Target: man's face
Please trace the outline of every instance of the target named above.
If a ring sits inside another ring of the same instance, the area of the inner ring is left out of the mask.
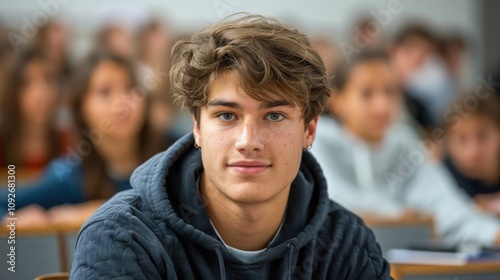
[[[238,76],[234,73],[228,72],[217,77],[210,85],[208,96],[207,105],[200,108],[200,124],[195,121],[194,132],[196,142],[200,147],[206,180],[206,184],[211,184],[214,190],[218,191],[231,200],[240,203],[259,203],[268,201],[280,195],[288,195],[289,186],[298,173],[303,149],[312,144],[315,134],[317,122],[317,117],[305,126],[302,107],[290,103],[290,101],[281,100],[271,103],[262,102],[251,98],[238,86],[239,82]]]

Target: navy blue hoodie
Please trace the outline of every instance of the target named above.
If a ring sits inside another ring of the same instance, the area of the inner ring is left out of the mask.
[[[131,177],[132,190],[120,192],[107,202],[88,220],[79,233],[70,278],[75,279],[290,279],[390,279],[388,263],[382,258],[380,247],[376,242],[373,233],[364,224],[362,220],[328,198],[326,182],[320,167],[309,152],[304,152],[299,172],[292,183],[284,223],[278,235],[261,255],[250,263],[245,263],[230,253],[214,231],[197,188],[197,179],[203,169],[200,152],[194,148],[193,134],[188,134],[177,142],[166,151],[155,156],[138,168]]]

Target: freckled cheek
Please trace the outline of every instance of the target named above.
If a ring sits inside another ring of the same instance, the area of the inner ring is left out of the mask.
[[[275,135],[272,139],[271,145],[270,146],[274,153],[276,163],[282,166],[287,169],[294,168],[300,164],[300,159],[302,151],[301,141],[292,133],[284,133],[286,134]]]

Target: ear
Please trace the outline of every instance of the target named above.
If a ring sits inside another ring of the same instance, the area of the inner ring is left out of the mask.
[[[304,141],[305,147],[303,148],[306,148],[312,145],[315,138],[316,133],[317,129],[317,125],[319,117],[317,115],[316,117],[312,119],[309,123],[306,124],[306,128],[304,134]]]
[[[193,134],[195,139],[195,143],[197,146],[201,146],[201,136],[200,131],[199,124],[194,114],[192,114],[193,126]]]

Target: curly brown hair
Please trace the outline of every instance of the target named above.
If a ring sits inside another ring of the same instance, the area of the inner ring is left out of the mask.
[[[307,36],[292,28],[286,26],[276,20],[256,15],[238,15],[233,15],[195,35],[191,39],[178,41],[172,49],[172,65],[170,73],[171,87],[171,92],[182,107],[187,107],[195,117],[199,125],[199,108],[207,104],[208,89],[210,84],[218,74],[228,71],[235,71],[240,79],[241,86],[247,95],[256,100],[263,101],[274,101],[278,99],[283,99],[303,107],[304,119],[306,123],[325,110],[330,91],[323,62],[317,52],[313,49]]]

